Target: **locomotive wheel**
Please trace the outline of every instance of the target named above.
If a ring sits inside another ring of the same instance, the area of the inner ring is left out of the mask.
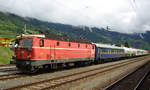
[[[31,73],[35,73],[40,70],[38,69],[40,68],[31,67],[30,71],[28,72]]]

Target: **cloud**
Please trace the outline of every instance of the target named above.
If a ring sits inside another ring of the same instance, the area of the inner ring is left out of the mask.
[[[149,14],[150,1],[148,0],[0,0],[0,11],[13,13],[19,15],[23,17],[30,17],[45,21],[52,22],[56,22],[66,24],[77,25],[75,26],[81,25],[94,26],[99,27],[103,27],[110,26],[111,30],[126,33],[140,32],[144,32],[149,29],[150,31],[150,12]]]

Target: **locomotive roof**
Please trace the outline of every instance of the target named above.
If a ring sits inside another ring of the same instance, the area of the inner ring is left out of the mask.
[[[63,35],[49,34],[46,35],[42,34],[37,35],[31,34],[23,34],[21,35],[16,37],[16,38],[29,37],[36,37],[48,39],[58,40],[67,41],[81,43],[87,43],[91,44],[91,42],[82,38],[79,38],[75,37],[77,38],[66,36],[68,35]]]
[[[45,35],[43,34],[36,35],[32,34],[21,34],[23,35],[16,36],[16,38],[27,37],[38,37],[45,38]]]
[[[76,37],[70,37],[66,35],[61,35],[51,34],[47,34],[49,35],[45,35],[45,39],[46,38],[50,39],[48,38],[52,39],[57,40],[67,41],[81,43],[87,43],[91,44],[91,42],[85,39]]]

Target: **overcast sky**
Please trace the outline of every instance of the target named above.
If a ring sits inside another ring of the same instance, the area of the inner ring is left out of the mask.
[[[41,20],[66,24],[77,25],[83,25],[100,27],[104,27],[109,26],[111,30],[126,33],[141,32],[145,32],[146,30],[150,30],[150,0],[0,0],[0,11],[13,13],[24,17],[32,17]]]

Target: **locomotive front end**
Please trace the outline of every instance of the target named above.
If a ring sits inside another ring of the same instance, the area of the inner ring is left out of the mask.
[[[29,37],[31,38],[27,37],[24,38],[20,37],[22,38],[17,38],[15,44],[15,54],[16,58],[15,56],[16,63],[16,67],[19,69],[21,69],[21,71],[31,71],[32,65],[31,64],[31,60],[30,60],[32,56],[32,50],[33,42],[33,38]]]

